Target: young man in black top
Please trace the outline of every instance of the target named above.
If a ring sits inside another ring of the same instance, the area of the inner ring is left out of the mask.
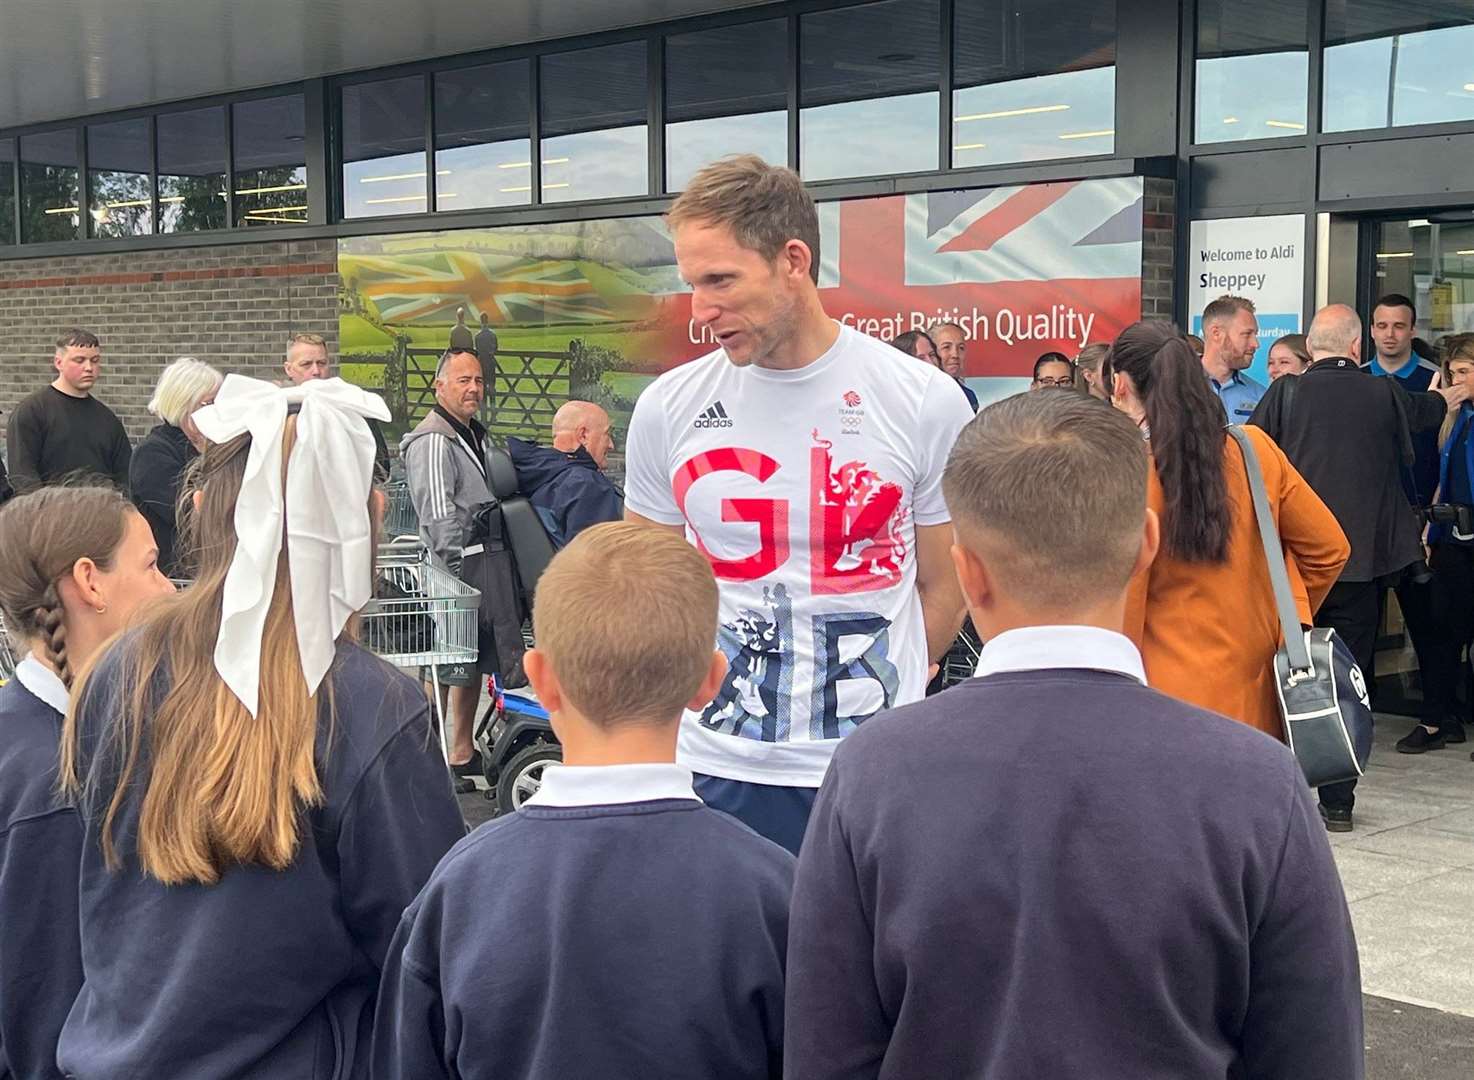
[[[1122,633],[1127,582],[1152,561],[1160,530],[1146,503],[1148,448],[1125,415],[1080,394],[1025,393],[988,407],[960,436],[945,470],[944,489],[957,537],[951,554],[983,648],[976,678],[941,694],[870,719],[839,745],[818,796],[801,851],[790,922],[784,1075],[800,1080],[987,1076],[989,1080],[1241,1076],[1270,1080],[1358,1080],[1363,1074],[1361,982],[1351,922],[1324,829],[1293,754],[1264,733],[1148,689],[1140,653]]]
[[[7,426],[7,448],[12,486],[21,494],[69,477],[84,476],[127,490],[131,448],[125,428],[114,413],[91,395],[102,364],[99,338],[86,330],[68,329],[57,339],[54,362],[58,377],[49,385],[22,400],[11,415]]]

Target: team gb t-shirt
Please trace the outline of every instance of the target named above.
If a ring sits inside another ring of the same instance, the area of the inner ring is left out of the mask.
[[[818,787],[837,741],[878,711],[922,698],[929,666],[921,606],[916,587],[916,528],[950,521],[941,490],[942,471],[957,435],[973,416],[964,396],[945,373],[843,325],[835,344],[815,362],[796,372],[734,366],[721,349],[660,376],[637,400],[627,440],[626,504],[633,512],[658,523],[685,526],[687,538],[709,558],[721,587],[719,644],[730,666],[717,698],[704,711],[684,715],[678,757],[695,772],[755,783]]]

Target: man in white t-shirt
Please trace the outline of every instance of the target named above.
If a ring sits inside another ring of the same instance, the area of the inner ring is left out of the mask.
[[[696,775],[696,791],[707,801],[796,852],[835,744],[873,713],[922,698],[932,660],[943,655],[960,629],[963,607],[950,559],[952,529],[941,491],[942,472],[956,436],[973,415],[948,375],[929,365],[908,363],[889,346],[829,319],[817,293],[819,230],[814,203],[795,174],[748,155],[725,159],[699,172],[668,214],[680,273],[692,290],[692,315],[717,341],[719,349],[660,377],[640,395],[627,437],[626,518],[683,533],[709,558],[722,591],[719,645],[729,659],[729,673],[712,705],[683,719],[678,756]]]

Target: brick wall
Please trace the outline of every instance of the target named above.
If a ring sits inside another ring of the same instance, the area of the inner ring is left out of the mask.
[[[1172,319],[1174,310],[1175,200],[1175,180],[1148,177],[1144,181],[1142,270],[1142,314],[1144,318]]]
[[[326,239],[0,261],[0,408],[8,412],[19,399],[55,378],[51,362],[58,330],[75,325],[95,332],[102,341],[104,364],[95,394],[121,417],[135,441],[156,423],[145,409],[161,369],[179,355],[195,355],[222,370],[269,378],[280,377],[285,340],[295,331],[321,333],[336,352],[338,313],[335,240]]]

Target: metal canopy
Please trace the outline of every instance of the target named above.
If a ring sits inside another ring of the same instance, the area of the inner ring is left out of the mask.
[[[251,0],[0,0],[0,129],[252,88],[400,63],[597,32],[759,5],[761,0]]]

